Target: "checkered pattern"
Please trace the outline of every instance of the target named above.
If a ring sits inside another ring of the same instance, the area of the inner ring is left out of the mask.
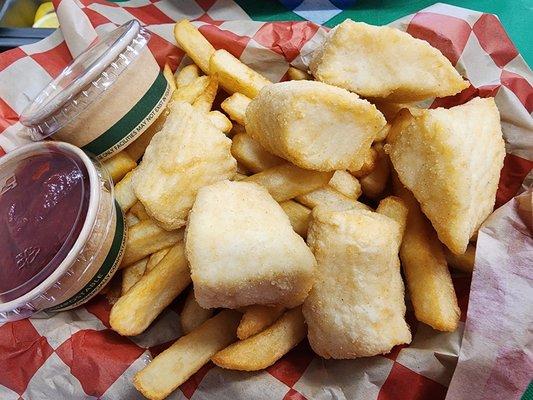
[[[349,7],[356,3],[356,0],[282,0],[281,2],[299,16],[307,20],[312,21],[318,24],[323,24],[338,15],[342,13],[344,9]]]
[[[182,51],[174,45],[171,22],[184,18],[192,19],[202,32],[216,48],[224,48],[274,81],[283,80],[290,64],[302,68],[308,64],[311,53],[324,38],[327,30],[310,21],[269,23],[252,21],[239,5],[230,0],[133,0],[113,4],[103,0],[57,0],[56,5],[67,42],[60,31],[38,43],[0,54],[0,146],[8,152],[25,141],[17,116],[41,88],[69,62],[69,53],[77,54],[100,33],[132,18],[138,18],[152,33],[150,48],[161,66],[167,61],[175,69],[188,62]],[[109,305],[103,297],[98,297],[86,306],[73,311],[64,312],[48,319],[33,319],[0,325],[0,398],[129,399],[142,398],[131,385],[132,375],[181,335],[179,324],[179,301],[168,309],[144,334],[134,338],[122,338],[109,329]],[[301,399],[355,398],[376,399],[444,399],[459,353],[469,294],[470,277],[459,276],[454,279],[462,312],[461,327],[454,333],[439,333],[416,321],[410,312],[407,316],[413,331],[413,344],[399,347],[389,355],[348,361],[325,361],[313,355],[307,343],[303,343],[264,372],[244,373],[219,369],[210,364],[206,365],[169,397],[174,399],[235,398]],[[533,93],[531,72],[513,45],[496,17],[442,4],[436,5],[396,21],[393,25],[429,42],[441,50],[472,83],[472,87],[453,97],[432,100],[430,107],[460,105],[474,96],[495,96],[501,113],[508,154],[505,160],[497,201],[499,206],[513,197],[533,165],[532,132]],[[297,15],[321,23],[339,13],[350,0],[283,0]]]
[[[109,329],[110,305],[102,295],[85,307],[61,313],[51,318],[26,320],[0,325],[0,399],[60,398],[71,399],[99,398],[106,399],[129,399],[142,398],[131,385],[132,376],[181,335],[178,313],[174,311],[180,304],[175,304],[165,311],[145,333],[133,338],[124,338]],[[463,321],[455,333],[437,333],[427,326],[416,321],[410,312],[407,317],[413,332],[413,342],[409,347],[401,346],[386,356],[346,361],[326,361],[314,355],[306,342],[302,343],[275,364],[263,372],[249,373],[224,370],[208,364],[190,378],[170,398],[204,399],[235,398],[237,392],[239,398],[292,399],[320,399],[335,394],[342,398],[396,398],[396,393],[409,393],[415,383],[421,399],[443,399],[457,359],[463,328]],[[454,279],[464,316],[468,300],[469,277],[459,276]],[[324,392],[325,387],[331,388],[331,392]]]

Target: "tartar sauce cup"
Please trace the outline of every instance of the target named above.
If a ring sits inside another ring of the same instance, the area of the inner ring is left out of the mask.
[[[132,20],[99,37],[86,51],[82,53],[38,94],[34,100],[26,107],[21,115],[20,122],[25,125],[31,139],[38,141],[48,138],[71,143],[94,155],[99,160],[105,160],[125,148],[143,133],[157,118],[163,111],[171,96],[171,89],[147,45],[150,38],[149,32],[140,26],[138,20]]]

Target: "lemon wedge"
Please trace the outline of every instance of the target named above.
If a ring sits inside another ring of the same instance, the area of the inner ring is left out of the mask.
[[[45,2],[41,4],[40,4],[35,14],[34,18],[34,22],[38,21],[41,18],[47,14],[54,12],[54,7],[52,2]]]
[[[53,13],[46,14],[34,22],[33,26],[35,28],[58,28],[59,26],[59,21],[55,12]]]

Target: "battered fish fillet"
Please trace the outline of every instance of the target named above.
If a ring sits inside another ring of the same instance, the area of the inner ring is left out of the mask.
[[[264,188],[254,183],[224,181],[200,189],[189,217],[186,235],[186,252],[190,265],[196,300],[202,308],[224,307],[233,308],[256,304],[284,306],[290,308],[302,303],[312,286],[315,266],[316,262],[312,253],[303,240],[292,228],[289,219],[281,207]]]
[[[400,264],[398,252],[401,241],[401,233],[400,224],[390,218],[372,211],[353,209],[346,211],[335,211],[319,206],[313,210],[313,216],[308,235],[308,242],[315,255],[318,264],[316,281],[303,306],[303,313],[308,326],[308,338],[312,348],[316,353],[325,358],[346,359],[387,353],[396,345],[411,342],[411,334],[405,319],[404,287],[400,272]]]
[[[387,139],[387,150],[393,165],[401,182],[412,192],[435,229],[440,240],[455,254],[465,253],[470,238],[476,233],[480,225],[492,211],[505,152],[498,110],[492,98],[476,98],[465,104],[447,109],[440,108],[431,110],[402,110],[395,120]]]
[[[406,33],[394,28],[383,26],[379,27],[353,21],[347,19],[330,32],[324,44],[314,54],[310,64],[310,70],[317,80],[348,89],[364,97],[372,97],[398,102],[409,102],[434,97],[442,97],[456,94],[471,85],[462,78],[449,61],[438,49],[434,48],[425,41],[417,39]]]
[[[223,133],[212,125],[204,114],[196,110],[189,104],[182,102],[174,102],[162,130],[155,135],[146,149],[142,162],[133,172],[133,186],[135,194],[144,206],[148,214],[162,227],[169,230],[176,229],[185,225],[188,213],[193,204],[197,192],[200,187],[222,180],[232,178],[236,171],[236,162],[231,153],[231,140]]]
[[[289,81],[266,86],[247,108],[245,118],[246,131],[268,151],[287,160],[303,168],[322,171],[330,171],[342,169],[357,170],[361,167],[375,137],[386,124],[385,118],[372,104],[345,90],[319,82],[309,81]]]

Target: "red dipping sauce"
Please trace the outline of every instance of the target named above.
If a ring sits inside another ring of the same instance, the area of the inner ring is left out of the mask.
[[[90,189],[88,172],[83,162],[74,155],[65,153],[58,149],[51,147],[49,152],[30,156],[19,161],[15,167],[2,180],[3,186],[0,191],[0,301],[6,302],[14,299],[32,290],[52,274],[65,258],[74,245],[84,224],[89,204]]]

